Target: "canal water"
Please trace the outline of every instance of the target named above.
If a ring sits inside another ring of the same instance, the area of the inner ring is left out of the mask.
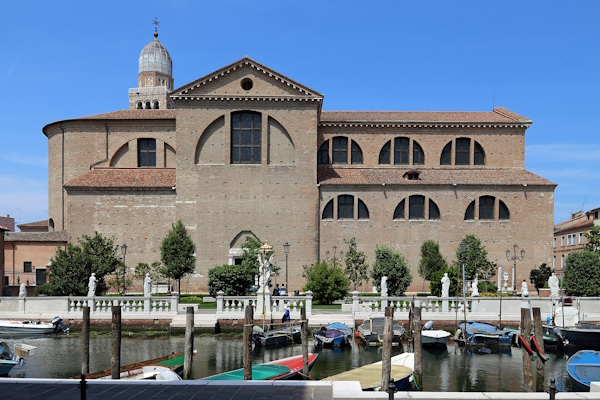
[[[470,349],[465,349],[454,343],[449,343],[445,349],[423,350],[423,386],[426,391],[507,391],[512,392],[523,391],[523,378],[521,349],[507,348],[485,355]],[[24,343],[38,347],[33,354],[24,365],[15,367],[10,373],[10,377],[41,378],[66,378],[79,375],[81,362],[81,339],[73,335],[60,335],[52,337],[0,338],[11,346],[15,343]],[[243,343],[240,335],[229,334],[213,335],[204,334],[195,336],[194,348],[199,350],[193,364],[193,375],[196,379],[243,367]],[[357,341],[350,348],[314,349],[310,341],[308,350],[319,354],[311,373],[312,379],[319,380],[335,374],[381,360],[381,348],[366,348]],[[184,336],[170,336],[147,338],[135,335],[123,337],[121,365],[163,356],[171,352],[184,351]],[[546,364],[545,389],[547,389],[550,379],[555,377],[559,391],[569,391],[570,383],[565,366],[568,355],[561,352],[556,353],[548,352],[549,360]],[[110,368],[111,348],[111,337],[91,338],[90,345],[90,371],[95,371]],[[255,348],[252,353],[253,363],[266,362],[303,353],[300,345],[271,348]],[[393,348],[393,355],[407,351],[406,343],[403,348]]]

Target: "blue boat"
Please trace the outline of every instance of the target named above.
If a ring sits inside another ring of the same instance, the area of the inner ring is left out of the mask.
[[[328,346],[341,347],[349,345],[352,335],[352,329],[347,326],[344,323],[336,322],[323,327],[313,332],[313,337],[317,346]]]
[[[573,391],[578,392],[590,392],[590,381],[600,381],[600,351],[588,350],[580,350],[568,359],[566,367],[567,371],[571,379]]]
[[[13,354],[10,350],[9,346],[4,342],[0,342],[0,376],[8,376],[9,372],[18,364],[22,364],[23,363],[21,358]]]
[[[494,325],[488,323],[473,321],[467,321],[466,334],[465,336],[464,322],[459,323],[459,328],[461,331],[461,335],[464,339],[466,336],[465,344],[473,346],[491,347],[504,346],[512,346],[514,339],[514,332],[506,329],[501,329]]]

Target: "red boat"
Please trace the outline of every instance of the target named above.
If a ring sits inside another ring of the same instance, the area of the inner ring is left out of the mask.
[[[264,364],[273,364],[287,367],[291,370],[286,373],[271,379],[272,380],[282,380],[289,379],[297,375],[302,375],[303,365],[303,355],[298,355],[269,362]],[[309,353],[308,356],[308,367],[309,371],[312,369],[313,365],[317,358],[317,354]]]

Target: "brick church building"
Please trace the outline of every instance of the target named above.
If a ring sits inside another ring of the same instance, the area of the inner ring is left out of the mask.
[[[343,240],[353,237],[372,265],[376,246],[385,244],[406,256],[414,276],[410,290],[420,290],[423,282],[417,273],[421,244],[429,238],[438,241],[445,259],[452,261],[459,242],[467,234],[475,234],[487,248],[491,260],[511,271],[505,252],[516,243],[526,251],[525,259],[517,264],[517,283],[528,277],[530,269],[552,261],[554,183],[524,169],[525,132],[533,121],[501,107],[485,112],[323,111],[324,95],[247,57],[175,89],[171,57],[154,32],[155,39],[143,48],[139,58],[138,88],[129,89],[129,109],[55,122],[42,128],[49,141],[49,230],[65,230],[70,241],[97,231],[127,245],[127,263],[131,268],[141,262],[160,261],[160,243],[174,222],[181,218],[197,247],[196,273],[182,283],[182,291],[207,290],[207,272],[212,266],[236,262],[241,253],[241,244],[248,234],[269,242],[276,251],[275,261],[283,268],[277,282],[285,281],[284,242],[290,243],[288,269],[290,289],[302,289],[302,267],[339,252],[348,250]]]

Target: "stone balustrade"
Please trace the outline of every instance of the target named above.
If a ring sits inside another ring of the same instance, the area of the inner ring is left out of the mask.
[[[281,318],[287,309],[289,309],[291,319],[300,319],[300,311],[302,307],[306,308],[307,318],[310,318],[312,311],[312,292],[308,291],[304,296],[272,296],[266,292],[265,297],[265,308],[264,312],[265,318]],[[254,317],[257,319],[263,317],[262,300],[262,293],[252,297],[246,296],[225,296],[223,291],[217,292],[217,319],[243,319],[246,306],[252,306],[254,310]]]

